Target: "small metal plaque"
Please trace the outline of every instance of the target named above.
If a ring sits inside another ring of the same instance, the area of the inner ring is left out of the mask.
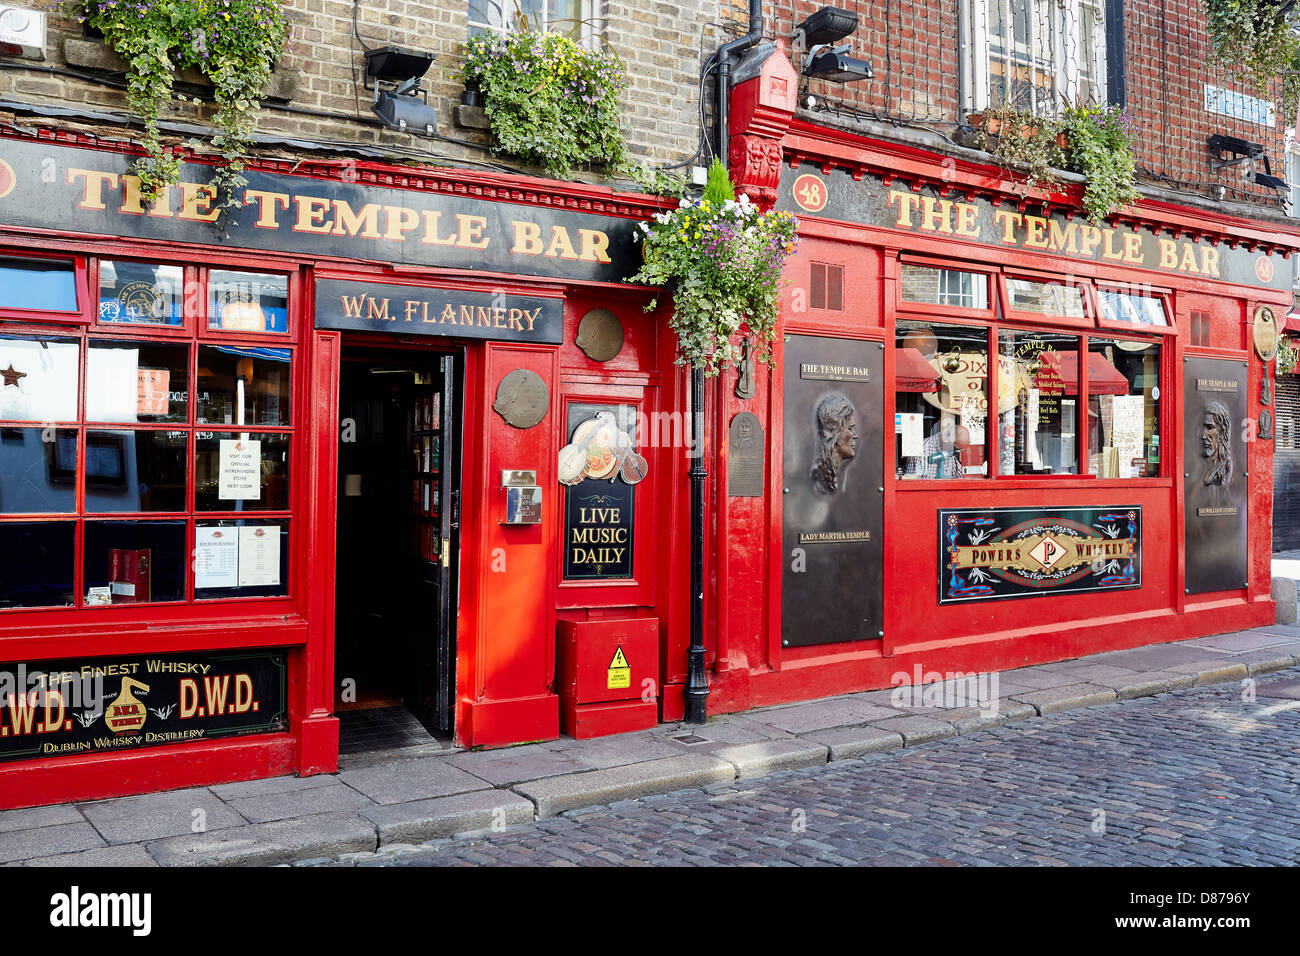
[[[871,380],[868,367],[862,366],[856,366],[813,363],[800,363],[799,377],[805,380],[867,383]]]
[[[1275,314],[1269,306],[1259,306],[1255,311],[1253,317],[1253,343],[1256,354],[1266,362],[1271,361],[1277,353],[1279,342],[1279,331]]]
[[[549,406],[549,394],[545,383],[537,373],[524,369],[516,369],[503,377],[499,385],[493,408],[511,426],[523,430],[537,426],[545,416]]]
[[[1184,432],[1186,591],[1193,594],[1244,588],[1248,568],[1247,449],[1240,427],[1247,417],[1247,364],[1242,362],[1193,357],[1184,362],[1185,385]]]
[[[616,315],[607,309],[598,308],[588,311],[579,322],[576,338],[576,345],[593,361],[606,362],[617,356],[621,350],[624,342],[624,329],[621,322]]]
[[[540,524],[542,519],[542,489],[538,486],[517,486],[507,488],[507,510],[505,524],[518,525],[527,525]]]
[[[1260,411],[1258,430],[1258,438],[1261,440],[1273,440],[1273,419],[1272,414],[1267,408]]]
[[[517,487],[537,485],[537,470],[502,470],[501,487]]]
[[[728,449],[728,495],[739,497],[762,497],[764,493],[765,475],[765,439],[764,430],[757,416],[744,410],[734,417],[729,428]]]

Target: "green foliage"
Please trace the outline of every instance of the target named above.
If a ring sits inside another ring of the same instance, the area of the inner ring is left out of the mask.
[[[760,212],[743,193],[738,199],[683,199],[675,211],[655,214],[653,221],[640,224],[639,230],[644,242],[644,264],[629,282],[672,287],[674,310],[670,323],[678,338],[678,364],[691,364],[711,377],[740,359],[740,345],[732,340],[745,322],[757,342],[757,360],[769,362],[778,316],[778,300],[785,261],[796,249],[798,223],[794,216],[784,211]],[[657,306],[657,298],[647,306],[647,312]],[[724,186],[734,195],[729,177]],[[721,178],[714,189],[723,189]]]
[[[1068,141],[1067,154],[1068,168],[1087,176],[1083,202],[1088,219],[1099,224],[1111,213],[1137,200],[1141,196],[1135,184],[1135,161],[1132,148],[1132,137],[1136,124],[1122,109],[1115,107],[1089,106],[1078,108],[1066,108],[1059,120],[1059,129],[1065,132]]]
[[[1205,0],[1207,30],[1214,57],[1223,68],[1242,74],[1259,95],[1266,94],[1269,82],[1290,68],[1300,49],[1300,39],[1292,32],[1289,19],[1292,4],[1281,0]]]
[[[1056,140],[1058,129],[1054,120],[1013,106],[1003,106],[989,109],[983,113],[980,130],[983,139],[982,148],[992,153],[1004,168],[1020,172],[1024,178],[1016,186],[1023,197],[1034,187],[1051,188],[1061,185],[1061,181],[1055,170],[1064,167],[1064,154]]]
[[[714,206],[721,206],[728,200],[734,201],[737,197],[727,169],[720,159],[715,157],[708,170],[706,184],[704,188],[702,199]]]
[[[621,60],[611,51],[589,51],[561,34],[520,32],[503,34],[492,32],[471,37],[464,47],[465,61],[459,76],[467,87],[481,91],[497,150],[544,168],[551,177],[566,178],[574,167],[601,162],[611,171],[627,171],[624,140],[619,124],[619,97],[627,83]]]
[[[688,184],[684,176],[673,174],[663,169],[651,168],[647,163],[627,161],[617,171],[648,193],[680,199],[686,192]]]
[[[217,107],[212,145],[221,152],[225,163],[217,167],[211,185],[221,212],[240,207],[239,193],[246,181],[242,175],[256,125],[260,96],[286,40],[289,23],[278,0],[65,0],[69,7],[101,32],[110,47],[129,61],[127,101],[145,127],[140,141],[147,155],[135,165],[144,201],[153,201],[178,178],[180,160],[163,148],[157,123],[172,98],[175,70],[196,66],[213,82]]]
[[[1277,375],[1290,374],[1295,374],[1300,361],[1300,348],[1297,348],[1295,341],[1286,335],[1280,336],[1276,361],[1277,365],[1276,371]]]

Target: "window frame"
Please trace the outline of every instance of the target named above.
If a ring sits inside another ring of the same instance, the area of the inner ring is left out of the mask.
[[[42,262],[71,262],[73,269],[77,307],[76,311],[32,310],[0,306],[0,320],[10,319],[27,322],[88,325],[97,317],[98,305],[97,296],[91,294],[88,257],[27,249],[5,248],[0,250],[0,258],[12,260],[30,260]]]
[[[1141,335],[1157,334],[1163,336],[1176,337],[1178,334],[1173,307],[1173,295],[1171,290],[1160,288],[1145,288],[1139,291],[1134,283],[1127,284],[1116,281],[1099,280],[1094,283],[1094,295],[1103,291],[1139,295],[1160,300],[1166,320],[1166,326],[1138,326],[1119,320],[1107,319],[1103,314],[1098,295],[1096,312],[1098,329],[1109,331]]]
[[[466,3],[467,15],[467,34],[473,37],[475,29],[485,32],[492,32],[504,35],[518,32],[516,17],[512,13],[507,24],[505,10],[507,5],[513,5],[514,0],[483,0],[490,7],[497,7],[502,15],[502,25],[498,26],[474,20],[469,10],[469,2]],[[587,14],[579,17],[581,35],[576,41],[579,45],[589,49],[594,47],[599,31],[596,24],[597,14],[593,0],[577,0],[580,6],[580,14]],[[546,19],[545,8],[543,3],[544,24],[541,29],[531,28],[529,32],[538,33],[554,32],[550,26],[550,21]]]
[[[86,623],[105,623],[143,614],[151,618],[166,614],[220,618],[229,613],[247,614],[250,601],[265,613],[295,612],[304,597],[299,579],[306,556],[298,553],[310,538],[310,522],[301,507],[308,490],[303,472],[308,460],[302,444],[309,439],[310,428],[301,420],[307,371],[305,349],[300,340],[304,311],[301,270],[257,267],[236,259],[208,265],[189,265],[164,256],[148,258],[110,254],[81,256],[85,277],[79,289],[97,307],[81,321],[56,312],[48,322],[24,313],[18,322],[0,321],[0,336],[58,338],[79,343],[76,420],[45,423],[4,421],[0,427],[75,430],[77,454],[73,511],[0,513],[0,524],[65,522],[73,525],[72,605],[0,607],[0,628],[14,616],[59,612],[85,616]],[[86,533],[89,522],[99,525],[113,522],[180,523],[184,536],[183,597],[171,600],[97,606],[86,603]],[[186,473],[183,510],[106,512],[87,510],[86,444],[90,433],[185,432]],[[187,348],[188,397],[185,420],[168,422],[106,422],[87,419],[90,353],[93,343],[106,341],[177,346]],[[198,421],[197,387],[201,348],[216,345],[281,348],[289,353],[289,421],[281,425],[213,426]],[[200,434],[237,435],[244,433],[275,433],[287,436],[287,488],[283,508],[240,511],[230,508],[200,510],[197,506],[197,441]],[[287,527],[280,594],[203,598],[195,585],[194,557],[198,526],[242,519],[249,524],[267,523]],[[101,259],[183,266],[182,326],[98,321],[98,264]],[[207,329],[208,271],[262,272],[288,276],[287,333],[258,333]],[[0,249],[1,256],[53,258],[29,251]]]
[[[998,291],[996,280],[999,270],[995,267],[981,267],[970,264],[906,253],[899,253],[899,280],[896,285],[895,308],[897,312],[910,314],[915,313],[927,317],[937,314],[958,319],[993,320],[997,313]],[[981,308],[926,303],[910,301],[903,298],[901,270],[903,265],[981,275],[985,278],[988,306]]]
[[[1063,103],[1073,104],[1084,100],[1080,93],[1080,67],[1078,58],[1069,56],[1068,50],[1081,48],[1081,16],[1090,9],[1095,11],[1102,35],[1091,51],[1091,73],[1094,87],[1104,94],[1102,105],[1124,105],[1123,79],[1117,85],[1113,79],[1116,72],[1123,73],[1123,0],[1044,0],[1055,16],[1058,12],[1071,26],[1068,38],[1063,30],[1053,29],[1050,48],[1052,70],[1037,72],[1032,65],[1042,60],[1034,31],[1038,24],[1037,10],[1032,8],[1029,16],[1030,36],[1028,43],[1031,79],[1038,75],[1049,76],[1054,102],[1041,105],[1032,94],[1030,103],[1014,103],[1040,115],[1054,114]],[[1005,16],[1010,13],[1010,0],[962,0],[960,16],[961,50],[960,54],[962,102],[967,110],[977,111],[1001,105],[992,101],[993,35],[989,27],[991,2],[998,2]],[[1014,25],[1008,20],[1013,48],[1003,56],[1008,67],[1019,64],[1014,46]],[[1117,48],[1121,54],[1117,62],[1115,56]]]
[[[1016,268],[1008,270],[1000,270],[998,276],[998,286],[1004,321],[1032,326],[1048,326],[1052,328],[1088,329],[1096,327],[1097,308],[1092,296],[1092,283],[1085,279],[1068,277],[1063,275]],[[1013,308],[1009,280],[1020,280],[1032,282],[1044,282],[1075,288],[1080,292],[1084,313],[1082,318],[1052,313],[1035,313]]]

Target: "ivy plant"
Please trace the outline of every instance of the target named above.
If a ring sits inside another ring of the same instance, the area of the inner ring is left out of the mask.
[[[1123,109],[1116,107],[1089,106],[1065,109],[1058,121],[1058,128],[1064,132],[1068,143],[1065,153],[1068,168],[1086,175],[1083,203],[1088,219],[1099,224],[1112,212],[1141,198],[1135,183],[1136,164],[1132,146],[1132,137],[1137,124]]]
[[[1205,0],[1207,31],[1214,57],[1223,66],[1244,75],[1259,94],[1265,93],[1269,83],[1289,69],[1300,48],[1300,39],[1292,30],[1291,19],[1293,0]]]
[[[671,287],[675,307],[669,323],[678,337],[677,363],[701,368],[710,377],[740,360],[740,346],[734,339],[744,323],[757,342],[756,359],[769,362],[779,313],[778,304],[785,261],[796,249],[798,221],[785,211],[762,212],[742,193],[738,198],[725,166],[715,159],[702,197],[681,199],[677,209],[655,214],[652,221],[639,224],[639,233],[644,245],[644,265],[626,281]],[[657,298],[647,305],[647,312],[656,308]]]
[[[212,81],[217,108],[211,145],[223,155],[210,184],[220,212],[239,207],[245,168],[260,105],[260,97],[287,38],[288,22],[282,5],[276,0],[65,0],[82,21],[101,31],[108,46],[128,61],[127,103],[145,127],[139,142],[146,153],[133,170],[140,178],[142,200],[153,201],[179,177],[179,158],[163,145],[157,123],[174,98],[174,75],[179,68],[196,67]]]
[[[992,154],[1003,168],[1020,173],[1022,178],[1017,184],[1017,190],[1023,197],[1034,187],[1051,188],[1060,185],[1061,181],[1055,170],[1064,167],[1064,154],[1057,137],[1059,129],[1054,119],[1014,106],[999,106],[984,111],[980,120],[981,147]]]
[[[1288,336],[1283,335],[1279,340],[1276,371],[1277,375],[1295,374],[1300,361],[1300,350],[1293,339]]]
[[[464,62],[459,75],[467,88],[480,90],[497,150],[544,169],[555,178],[567,178],[575,167],[598,162],[611,171],[623,171],[626,161],[624,140],[619,124],[619,98],[627,83],[621,59],[611,50],[591,50],[558,33],[514,32],[488,32],[471,37],[464,47]]]

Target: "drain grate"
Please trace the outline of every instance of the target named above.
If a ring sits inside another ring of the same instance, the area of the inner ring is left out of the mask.
[[[686,745],[695,745],[710,742],[708,739],[694,734],[684,734],[671,737],[673,740]]]

